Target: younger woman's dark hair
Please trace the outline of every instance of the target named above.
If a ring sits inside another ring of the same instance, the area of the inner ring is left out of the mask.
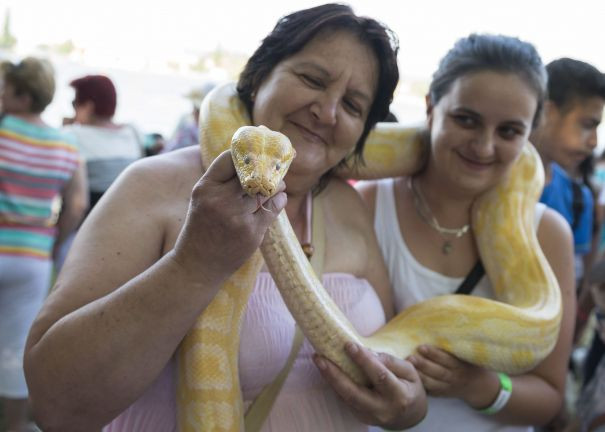
[[[486,71],[513,73],[519,76],[535,91],[538,103],[532,126],[536,127],[539,121],[546,96],[547,76],[545,68],[537,51],[533,45],[514,37],[500,35],[478,34],[473,34],[459,40],[440,62],[437,70],[434,74],[429,90],[430,101],[434,106],[449,91],[454,81],[463,76],[472,73]]]
[[[237,89],[240,97],[250,112],[252,112],[253,95],[277,64],[300,51],[316,36],[322,32],[346,31],[356,36],[374,52],[379,66],[378,84],[376,94],[368,115],[364,129],[354,151],[355,156],[359,159],[363,151],[365,139],[373,126],[387,117],[399,76],[397,61],[398,43],[396,35],[387,27],[371,18],[357,16],[349,6],[340,4],[326,4],[298,11],[281,18],[272,31],[264,40],[248,61],[238,81]]]

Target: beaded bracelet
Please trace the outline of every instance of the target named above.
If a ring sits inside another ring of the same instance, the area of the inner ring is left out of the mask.
[[[497,413],[502,410],[507,403],[512,393],[512,382],[509,376],[504,373],[500,372],[497,374],[500,382],[500,390],[495,400],[489,407],[479,410],[480,413],[488,415],[492,415]]]

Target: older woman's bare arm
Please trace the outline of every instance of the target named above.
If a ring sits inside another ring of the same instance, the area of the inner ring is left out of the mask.
[[[25,367],[36,417],[46,431],[93,430],[104,425],[132,403],[150,385],[167,363],[191,325],[212,299],[220,285],[258,246],[266,228],[285,204],[285,194],[281,193],[272,199],[274,212],[254,212],[256,200],[243,197],[228,153],[219,158],[202,178],[196,151],[191,149],[163,158],[139,163],[129,169],[110,190],[82,227],[55,288],[32,327],[25,356]]]

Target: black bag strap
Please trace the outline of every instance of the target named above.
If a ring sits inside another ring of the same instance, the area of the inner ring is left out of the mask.
[[[465,295],[470,294],[475,287],[478,282],[482,277],[485,273],[485,271],[481,261],[479,259],[475,266],[471,270],[467,276],[462,282],[454,294],[461,294]]]

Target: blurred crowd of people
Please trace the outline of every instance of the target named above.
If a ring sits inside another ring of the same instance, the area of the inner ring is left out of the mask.
[[[79,226],[119,175],[137,159],[197,143],[197,117],[201,101],[214,84],[208,84],[185,95],[193,103],[193,111],[183,116],[168,143],[158,132],[145,134],[132,124],[120,124],[114,120],[118,97],[114,84],[110,78],[101,74],[82,76],[67,83],[74,89],[73,114],[64,118],[62,126],[46,124],[41,115],[52,101],[56,86],[54,69],[50,62],[41,58],[28,57],[16,63],[3,62],[0,71],[2,85],[0,105],[0,391],[4,424],[8,430],[24,430],[27,417],[27,390],[22,369],[22,357],[27,332],[63,262]]]

